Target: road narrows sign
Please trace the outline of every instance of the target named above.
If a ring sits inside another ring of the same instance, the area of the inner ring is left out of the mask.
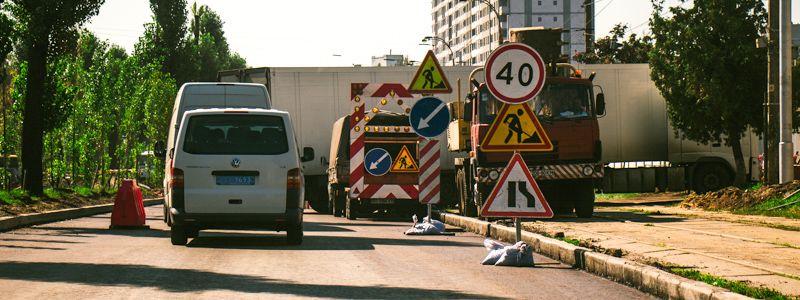
[[[539,93],[544,85],[546,73],[544,61],[537,51],[529,46],[519,43],[509,43],[501,46],[494,50],[490,55],[485,66],[486,78],[486,82],[490,92],[501,101],[512,104],[522,103],[531,99]]]
[[[538,185],[531,174],[527,166],[519,153],[515,152],[481,210],[481,217],[514,217],[537,218],[553,218],[553,212],[543,195]]]
[[[419,67],[409,86],[408,91],[412,93],[423,94],[450,93],[452,92],[452,88],[432,50],[429,50]]]
[[[531,110],[529,105],[524,104],[504,104],[497,116],[490,126],[486,135],[480,145],[481,150],[486,152],[511,151],[540,151],[544,152],[553,150],[553,145],[538,119]]]

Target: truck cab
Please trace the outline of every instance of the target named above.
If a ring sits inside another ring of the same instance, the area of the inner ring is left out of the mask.
[[[594,199],[593,182],[602,178],[601,147],[597,118],[603,115],[605,110],[604,96],[600,93],[595,97],[592,78],[582,78],[581,72],[568,65],[560,64],[561,70],[551,70],[541,91],[536,97],[524,103],[535,116],[553,146],[551,151],[525,152],[521,153],[532,174],[537,181],[551,207],[558,213],[569,213],[574,209],[578,216],[587,217],[592,215]],[[473,92],[467,97],[463,112],[464,120],[451,122],[452,127],[469,124],[469,143],[463,143],[467,149],[457,149],[458,139],[467,139],[462,135],[454,139],[448,139],[450,150],[467,150],[470,156],[456,160],[456,186],[459,191],[461,212],[468,216],[476,216],[512,155],[513,151],[487,151],[481,148],[482,141],[486,139],[492,125],[501,113],[505,104],[494,97],[484,83],[473,82]],[[493,134],[501,134],[507,141],[515,136],[508,125]],[[524,135],[530,135],[530,128],[523,128]],[[448,131],[453,133],[465,131],[452,128]],[[505,123],[509,120],[499,120]],[[508,118],[509,113],[503,115]]]

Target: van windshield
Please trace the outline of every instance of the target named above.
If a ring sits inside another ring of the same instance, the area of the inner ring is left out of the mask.
[[[205,115],[193,116],[188,122],[188,126],[184,138],[183,151],[192,154],[229,154],[274,155],[287,153],[289,148],[283,120],[280,116],[229,114],[223,115]]]

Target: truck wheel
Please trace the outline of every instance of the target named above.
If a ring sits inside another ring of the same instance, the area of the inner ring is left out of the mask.
[[[595,199],[594,189],[591,180],[587,180],[579,183],[576,187],[575,209],[575,213],[577,217],[582,218],[591,218],[593,214],[593,211]]]
[[[172,226],[170,233],[171,241],[172,245],[186,245],[188,241],[188,238],[184,229],[183,226]]]
[[[302,224],[291,224],[287,230],[287,243],[291,245],[298,245],[302,244],[303,238],[303,231]]]
[[[728,170],[723,165],[716,163],[710,164],[701,164],[697,166],[693,176],[693,188],[696,193],[700,194],[721,189],[732,184],[732,176]]]
[[[335,186],[331,186],[330,189],[331,191],[329,196],[330,208],[331,212],[334,217],[339,217],[343,216],[344,212],[345,200],[346,194],[345,196],[344,190]]]
[[[477,210],[474,203],[471,198],[470,193],[471,189],[467,186],[465,174],[463,169],[458,170],[456,177],[456,185],[458,189],[459,199],[459,208],[462,216],[473,217],[477,216]]]
[[[346,202],[345,212],[345,217],[350,220],[356,220],[357,218],[357,204],[356,204],[354,199],[352,199],[348,198],[345,202]]]

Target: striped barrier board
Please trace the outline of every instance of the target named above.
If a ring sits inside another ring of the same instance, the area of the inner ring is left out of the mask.
[[[420,138],[420,164],[419,187],[419,199],[422,204],[438,204],[440,201],[440,152],[439,141],[436,139],[429,139]]]

